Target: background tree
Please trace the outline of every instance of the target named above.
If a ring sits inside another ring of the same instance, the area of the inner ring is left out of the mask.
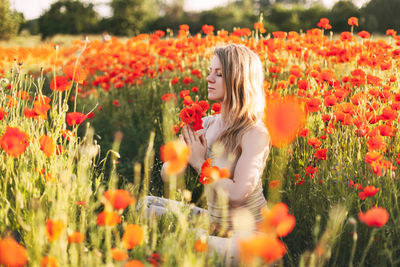
[[[38,22],[39,30],[42,35],[42,40],[49,36],[52,36],[58,33],[71,34],[94,33],[99,31],[97,25],[99,21],[97,12],[94,9],[93,4],[85,4],[77,0],[59,0],[51,5],[49,10],[45,11],[43,15],[41,15]]]
[[[359,18],[360,16],[360,11],[356,5],[351,1],[345,0],[341,0],[337,2],[336,2],[334,6],[332,8],[328,16],[329,21],[332,26],[332,30],[335,32],[339,32],[348,31],[350,30],[350,26],[348,24],[348,18],[352,17],[356,17]]]
[[[18,33],[21,24],[24,23],[24,17],[21,13],[14,11],[10,9],[10,4],[9,0],[0,0],[0,39],[8,39],[14,35]]]
[[[110,5],[113,11],[113,15],[110,21],[111,26],[109,30],[112,33],[116,35],[126,35],[130,36],[147,30],[147,25],[157,18],[159,14],[156,1],[152,0],[147,1],[143,0],[112,0]]]
[[[361,10],[360,25],[364,25],[367,30],[371,32],[376,32],[385,33],[387,29],[394,29],[398,31],[400,28],[400,18],[399,14],[400,8],[400,0],[370,0]]]

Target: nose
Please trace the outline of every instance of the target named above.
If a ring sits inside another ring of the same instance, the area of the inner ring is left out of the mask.
[[[207,82],[212,83],[215,81],[213,77],[212,78],[212,74],[209,74],[206,79]]]

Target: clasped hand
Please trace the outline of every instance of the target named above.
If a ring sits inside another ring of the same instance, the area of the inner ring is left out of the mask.
[[[205,137],[204,134],[200,135],[194,131],[192,127],[184,124],[183,128],[182,135],[179,136],[180,140],[184,141],[190,147],[191,151],[190,159],[189,160],[189,164],[199,172],[201,171],[201,167],[205,159],[207,151],[207,142]]]

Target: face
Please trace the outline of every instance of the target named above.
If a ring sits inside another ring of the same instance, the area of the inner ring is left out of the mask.
[[[208,99],[214,101],[222,101],[224,97],[225,93],[225,91],[223,82],[222,69],[221,63],[219,59],[215,54],[211,61],[211,64],[209,70],[209,74],[206,80],[207,80],[208,84]]]

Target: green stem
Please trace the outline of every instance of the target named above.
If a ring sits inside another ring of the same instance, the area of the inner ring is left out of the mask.
[[[370,238],[362,256],[362,258],[359,266],[364,266],[364,262],[367,255],[367,253],[371,246],[374,239],[374,236],[377,230],[378,229],[374,228],[371,233]]]

